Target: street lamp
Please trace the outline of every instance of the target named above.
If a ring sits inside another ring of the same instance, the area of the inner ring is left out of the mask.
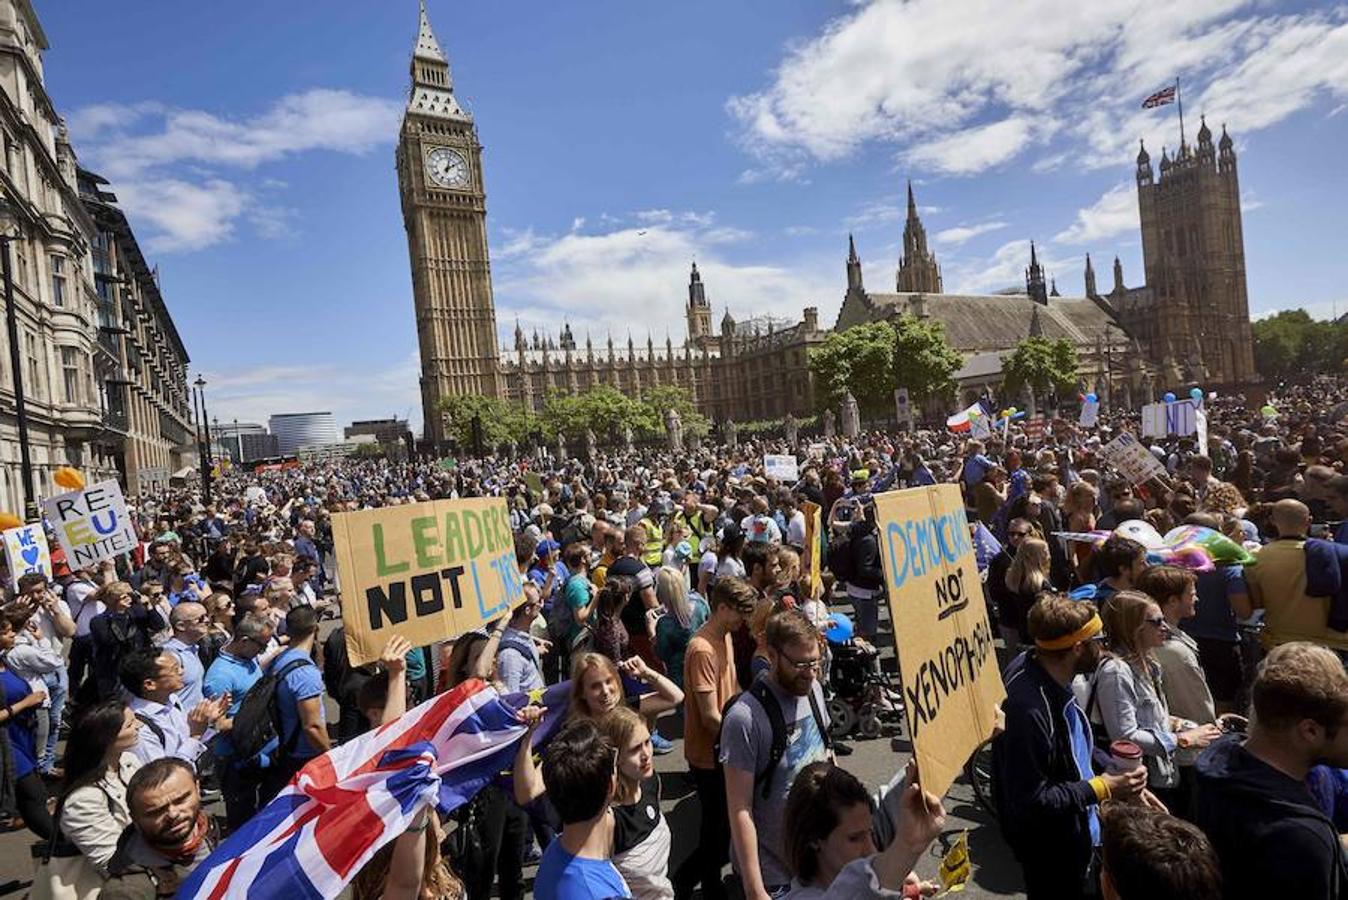
[[[200,373],[194,383],[195,392],[194,397],[194,408],[196,402],[195,397],[199,395],[200,399],[200,410],[199,419],[203,441],[201,453],[201,475],[203,486],[203,499],[205,504],[209,505],[212,501],[212,490],[210,460],[210,443],[211,439],[205,399],[205,392],[206,381]]]
[[[6,324],[9,344],[16,418],[21,461],[21,476],[24,495],[23,506],[25,521],[35,521],[38,517],[37,499],[34,487],[27,425],[25,397],[12,274],[11,242],[22,237],[22,226],[14,205],[7,198],[0,198],[0,263],[3,274]]]

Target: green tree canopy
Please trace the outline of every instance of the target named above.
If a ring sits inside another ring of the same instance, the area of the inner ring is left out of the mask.
[[[1343,371],[1348,355],[1348,323],[1315,320],[1303,309],[1282,311],[1252,324],[1256,366],[1262,374],[1272,377],[1291,377],[1318,372],[1335,373]]]
[[[881,321],[862,324],[842,331],[830,332],[819,346],[809,352],[809,366],[815,378],[816,405],[821,410],[838,410],[849,389],[862,409],[871,412],[889,407],[894,386],[895,329],[890,323]]]
[[[662,385],[645,390],[642,395],[642,401],[650,410],[651,416],[656,423],[657,433],[663,434],[665,418],[671,407],[678,413],[685,437],[705,437],[710,429],[708,420],[698,411],[691,393],[686,389],[672,385]]]
[[[944,323],[934,319],[921,319],[904,313],[895,323],[896,343],[894,357],[894,385],[907,387],[913,398],[920,402],[949,394],[954,388],[954,375],[963,366],[963,357],[950,344],[945,334]]]
[[[447,419],[447,432],[462,448],[475,449],[474,419],[480,423],[482,444],[484,450],[513,441],[520,442],[527,430],[527,419],[522,407],[503,400],[476,395],[446,397],[440,406]]]
[[[1029,337],[1020,341],[1012,352],[1003,362],[1004,389],[1007,394],[1014,395],[1027,385],[1040,398],[1046,397],[1051,389],[1072,390],[1078,377],[1079,363],[1075,346],[1067,338],[1051,339],[1040,337]]]

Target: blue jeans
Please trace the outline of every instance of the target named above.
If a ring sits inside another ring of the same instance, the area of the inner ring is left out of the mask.
[[[43,772],[51,771],[56,762],[56,749],[58,741],[62,716],[68,693],[68,678],[66,668],[62,667],[42,676],[51,704],[45,711],[48,717],[49,726],[45,747],[36,748],[39,752],[38,769]]]

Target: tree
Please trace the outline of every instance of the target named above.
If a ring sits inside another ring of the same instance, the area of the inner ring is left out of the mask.
[[[904,313],[895,323],[896,338],[893,367],[893,385],[907,387],[912,397],[919,402],[950,394],[954,387],[954,374],[963,366],[963,356],[950,345],[946,337],[943,323],[934,319],[920,319]],[[880,399],[886,408],[891,401],[887,394]]]
[[[377,459],[384,458],[386,454],[384,447],[378,443],[373,442],[359,444],[355,449],[352,455],[358,459]]]
[[[600,440],[621,434],[624,426],[631,427],[634,432],[654,432],[658,426],[652,409],[640,400],[630,397],[613,387],[602,384],[578,395],[556,389],[545,397],[542,420],[544,431],[550,439],[559,432],[571,438],[580,438],[587,430],[592,430]]]
[[[875,412],[889,408],[894,386],[894,364],[896,333],[893,325],[884,321],[861,324],[848,329],[829,333],[820,345],[809,352],[809,366],[814,376],[816,405],[820,411],[839,409],[847,392],[851,391],[862,411]]]
[[[1313,373],[1342,371],[1348,352],[1348,324],[1315,320],[1303,309],[1283,310],[1277,314],[1253,323],[1254,350],[1257,367],[1262,374],[1271,377],[1293,377]]]
[[[1072,391],[1078,378],[1079,363],[1075,347],[1069,339],[1061,338],[1028,337],[1018,343],[1011,354],[1003,360],[1003,386],[1006,394],[1013,396],[1027,385],[1037,397],[1044,398],[1055,388]]]
[[[642,401],[650,409],[650,416],[657,424],[657,433],[663,434],[665,419],[670,409],[674,409],[678,414],[682,424],[683,434],[687,437],[705,437],[709,432],[709,422],[698,410],[689,391],[674,385],[661,385],[646,390],[642,396]]]
[[[477,395],[465,395],[445,398],[441,404],[441,410],[447,416],[446,432],[462,448],[476,451],[479,436],[484,453],[497,445],[521,441],[527,430],[527,420],[522,407],[503,400]],[[480,435],[475,433],[480,428]]]

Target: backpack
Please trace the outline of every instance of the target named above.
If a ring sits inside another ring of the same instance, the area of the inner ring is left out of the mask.
[[[554,597],[547,621],[550,639],[555,643],[565,642],[568,634],[575,623],[574,610],[566,596],[566,585]],[[572,575],[565,584],[569,586],[571,579],[583,577],[579,575]],[[595,601],[592,593],[591,604]]]
[[[827,564],[836,581],[840,583],[845,583],[854,579],[855,571],[851,540],[851,531],[850,527],[845,531],[830,538],[827,554]]]
[[[754,787],[766,798],[769,794],[772,778],[786,752],[787,746],[787,728],[780,704],[767,683],[767,676],[763,674],[756,678],[747,690],[737,695],[728,702],[723,712],[722,730],[728,711],[747,694],[756,699],[768,718],[772,733],[770,752],[766,766],[754,774]],[[812,689],[808,696],[811,711],[826,750],[832,750],[833,741],[814,692]],[[715,758],[720,759],[721,736],[719,734],[715,750]]]
[[[313,665],[312,659],[300,658],[289,662],[278,671],[269,671],[247,691],[233,720],[230,741],[239,760],[246,761],[254,759],[270,744],[281,736],[282,729],[277,694],[278,685],[288,674],[302,666]],[[288,756],[298,742],[301,730],[298,726],[272,757],[278,759]]]

